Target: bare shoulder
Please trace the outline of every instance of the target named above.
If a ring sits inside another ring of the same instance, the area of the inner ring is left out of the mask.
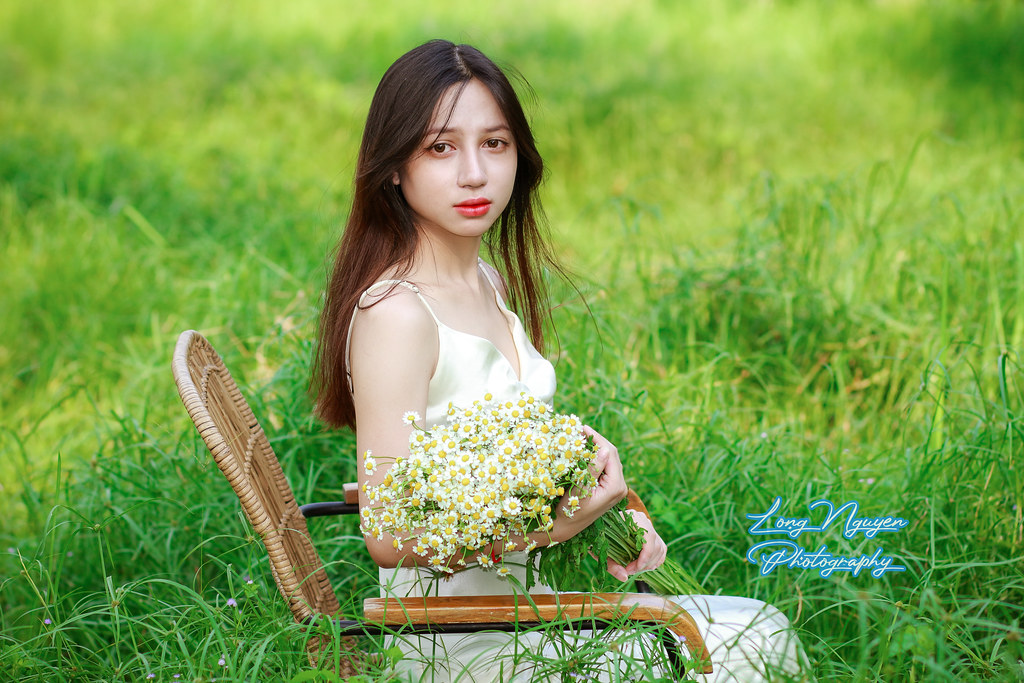
[[[357,310],[354,323],[354,336],[364,336],[358,333],[369,333],[369,337],[385,337],[421,341],[425,334],[432,333],[435,325],[432,317],[424,304],[415,293],[403,285],[396,284],[392,286],[381,286],[369,292]]]
[[[369,296],[364,299],[363,306],[355,315],[351,337],[349,361],[357,423],[361,432],[375,433],[375,425],[393,418],[396,425],[400,422],[390,412],[396,404],[412,409],[425,409],[429,381],[435,370],[439,348],[436,326],[431,315],[415,293],[401,285],[371,300]]]

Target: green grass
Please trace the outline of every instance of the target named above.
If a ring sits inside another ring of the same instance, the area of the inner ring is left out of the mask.
[[[712,591],[776,603],[798,626],[819,680],[1019,680],[1024,596],[1024,309],[1024,8],[1013,2],[763,3],[507,3],[495,8],[460,2],[426,13],[414,2],[367,8],[311,2],[245,4],[18,2],[0,4],[0,369],[0,506],[0,668],[16,680],[171,680],[289,680],[305,669],[301,636],[275,592],[261,551],[176,398],[168,362],[178,331],[199,328],[218,347],[262,418],[300,500],[331,499],[354,473],[353,437],[317,426],[303,393],[326,258],[344,218],[362,120],[379,75],[402,51],[432,36],[469,41],[524,73],[536,92],[529,109],[549,170],[544,202],[559,251],[577,274],[591,312],[564,288],[557,291],[559,406],[585,415],[621,447],[630,480],[648,502],[675,556]],[[776,495],[796,517],[815,499],[859,500],[863,514],[905,516],[910,527],[873,541],[832,532],[799,539],[847,555],[882,547],[908,570],[876,579],[780,569],[765,577],[747,560],[749,513],[764,511]],[[352,520],[313,526],[345,610],[376,590],[375,575]],[[607,585],[596,572],[578,586]]]

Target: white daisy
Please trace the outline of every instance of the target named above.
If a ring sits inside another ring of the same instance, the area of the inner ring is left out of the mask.
[[[363,461],[364,459],[364,469],[367,474],[372,474],[376,471],[377,464],[376,460],[372,456],[372,451],[368,450],[364,454]]]

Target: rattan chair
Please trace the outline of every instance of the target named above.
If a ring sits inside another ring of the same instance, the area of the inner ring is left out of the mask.
[[[597,627],[632,622],[659,625],[671,665],[681,675],[683,667],[676,638],[683,639],[699,671],[711,673],[710,659],[691,615],[673,602],[653,594],[599,593],[519,596],[486,596],[415,598],[371,598],[364,600],[362,620],[338,619],[339,603],[308,532],[306,517],[359,512],[356,485],[347,485],[344,502],[313,503],[299,507],[269,441],[218,354],[201,334],[189,330],[180,335],[174,353],[172,366],[179,394],[197,430],[241,502],[244,513],[266,547],[274,580],[297,622],[308,625],[322,615],[337,621],[343,656],[338,673],[346,677],[356,672],[365,659],[358,636],[392,633],[422,634],[467,633],[489,630],[514,631],[551,623],[563,628]],[[322,634],[308,637],[306,648],[312,666],[318,666],[321,655],[330,644]]]

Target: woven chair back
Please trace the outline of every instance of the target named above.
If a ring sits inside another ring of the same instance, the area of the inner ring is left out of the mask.
[[[305,622],[317,614],[332,616],[339,611],[339,604],[319,557],[309,538],[306,522],[296,503],[291,489],[264,432],[220,357],[204,337],[195,331],[186,331],[180,335],[173,357],[173,371],[180,396],[191,418],[219,468],[226,477],[241,502],[246,517],[265,545],[276,584],[298,622]]]

